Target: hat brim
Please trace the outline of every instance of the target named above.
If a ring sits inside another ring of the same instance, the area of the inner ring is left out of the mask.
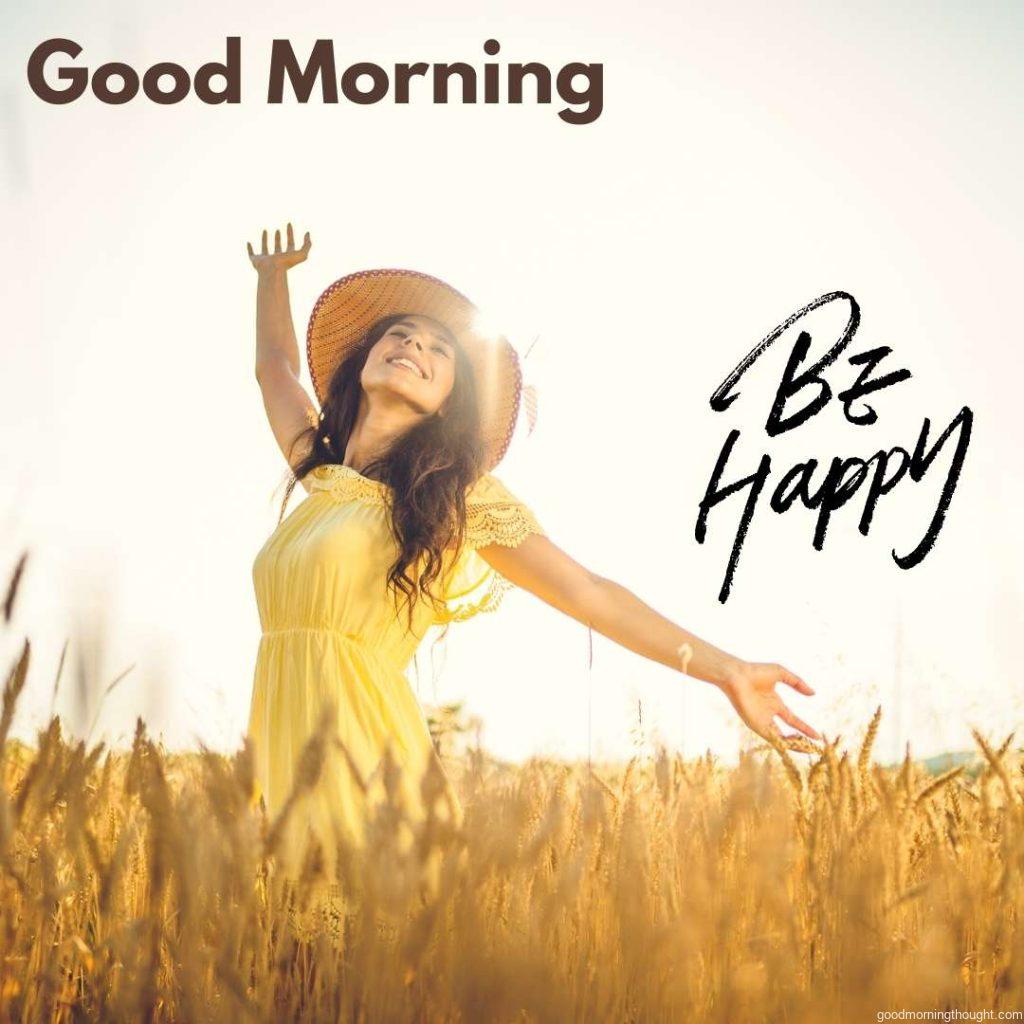
[[[471,301],[447,283],[430,275],[407,269],[387,268],[357,271],[336,280],[323,291],[315,303],[307,326],[306,351],[311,380],[318,400],[323,405],[333,373],[355,345],[359,343],[376,320],[400,313],[413,313],[431,317],[445,324],[455,335],[473,368],[478,400],[486,468],[492,469],[506,453],[517,421],[522,391],[522,373],[516,351],[504,336],[487,336],[478,330],[478,310]]]

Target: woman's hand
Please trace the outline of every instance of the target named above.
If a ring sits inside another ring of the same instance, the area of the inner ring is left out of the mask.
[[[262,234],[262,252],[254,253],[251,243],[246,242],[250,260],[259,274],[274,270],[287,270],[306,259],[311,246],[310,233],[306,232],[303,245],[300,249],[295,248],[292,224],[288,222],[287,227],[287,247],[282,251],[280,230],[275,230],[275,245],[274,252],[268,252],[268,234],[266,229]]]
[[[814,691],[806,682],[779,664],[741,662],[731,670],[718,686],[726,695],[745,724],[763,738],[768,739],[770,733],[784,741],[798,734],[781,735],[773,720],[775,715],[811,739],[822,740],[818,732],[789,709],[775,691],[776,683],[783,682],[804,695],[813,695]]]

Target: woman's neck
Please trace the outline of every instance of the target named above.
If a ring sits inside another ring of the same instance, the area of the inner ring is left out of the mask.
[[[377,403],[371,405],[364,396],[344,452],[343,464],[359,472],[371,462],[385,455],[396,441],[414,425],[418,418],[406,405],[389,404],[382,406]]]

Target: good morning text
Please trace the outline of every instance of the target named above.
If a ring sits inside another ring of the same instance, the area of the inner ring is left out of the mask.
[[[412,97],[438,104],[448,104],[454,79],[458,80],[458,102],[475,105],[481,93],[483,104],[522,104],[528,90],[537,104],[551,104],[553,88],[565,106],[557,116],[568,124],[580,125],[595,122],[603,110],[603,63],[569,62],[556,71],[541,62],[514,63],[484,62],[481,74],[471,63],[396,63],[388,67],[367,60],[349,64],[339,71],[333,39],[316,39],[307,58],[301,60],[289,39],[272,40],[266,94],[267,104],[281,104],[287,96],[303,105],[317,98],[321,104],[338,104],[341,99],[357,105],[372,105],[389,99],[396,104],[409,104]],[[66,104],[78,100],[89,90],[101,103],[118,105],[133,101],[140,94],[157,105],[179,104],[192,93],[204,104],[237,104],[241,102],[241,37],[226,37],[226,59],[204,63],[192,75],[181,64],[163,60],[142,71],[123,61],[108,61],[90,69],[78,42],[67,38],[51,38],[39,44],[30,55],[27,68],[28,83],[36,96],[50,104]],[[491,37],[481,47],[487,56],[497,56],[502,46]]]

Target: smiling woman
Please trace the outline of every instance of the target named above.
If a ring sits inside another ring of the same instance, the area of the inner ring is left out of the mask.
[[[310,833],[319,841],[331,879],[338,836],[361,846],[372,777],[389,746],[402,768],[401,791],[412,821],[434,813],[454,823],[462,818],[461,805],[439,766],[422,710],[403,673],[427,630],[494,609],[508,586],[517,585],[634,652],[722,689],[744,721],[760,735],[778,737],[774,715],[814,739],[819,734],[787,708],[774,690],[779,681],[810,695],[810,686],[777,663],[745,663],[664,618],[621,585],[588,571],[548,539],[533,513],[491,472],[506,452],[519,411],[521,383],[518,360],[506,339],[480,334],[477,310],[460,292],[431,275],[404,269],[367,270],[347,275],[331,284],[315,303],[307,331],[307,355],[320,412],[298,382],[299,355],[287,306],[286,268],[306,259],[311,239],[296,250],[290,224],[286,248],[276,234],[275,251],[248,252],[257,272],[257,374],[273,430],[293,470],[278,526],[255,558],[253,574],[263,634],[256,665],[249,726],[263,798],[270,812],[281,810],[300,777],[299,753],[320,721],[346,756],[292,819],[291,848],[298,858]],[[301,480],[309,495],[287,518],[283,514],[293,485]],[[431,767],[442,786],[419,785]]]

